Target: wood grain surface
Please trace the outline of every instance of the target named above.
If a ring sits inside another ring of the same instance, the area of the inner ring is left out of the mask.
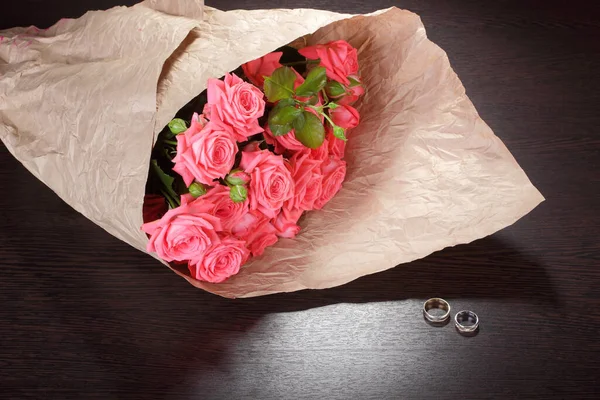
[[[456,0],[359,1],[355,0],[262,0],[206,1],[221,9],[245,8],[308,7],[360,13],[395,5],[420,14],[431,38],[445,50],[483,119],[505,143],[547,201],[516,224],[485,239],[442,251],[424,259],[335,288],[231,301],[195,289],[159,263],[114,238],[77,213],[31,175],[0,144],[0,398],[77,399],[430,399],[597,398],[600,391],[600,62],[600,7],[596,1]],[[101,0],[25,0],[1,3],[0,28],[32,24],[47,27],[61,17],[77,17],[86,11],[135,1]],[[451,324],[441,328],[427,325],[420,314],[422,301],[435,295],[448,299],[455,310],[466,308],[479,313],[482,328],[476,337],[466,338],[457,334]]]

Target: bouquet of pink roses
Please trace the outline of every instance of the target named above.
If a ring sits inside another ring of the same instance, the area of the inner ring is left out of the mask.
[[[193,113],[189,124],[182,118],[174,118],[159,136],[153,152],[146,204],[146,219],[162,217],[145,223],[141,228],[150,236],[147,249],[168,262],[186,263],[193,278],[217,284],[239,272],[241,266],[252,256],[259,256],[280,238],[294,238],[301,228],[296,224],[304,212],[321,209],[340,189],[346,173],[346,164],[343,160],[347,132],[359,124],[359,112],[351,105],[365,92],[359,77],[357,51],[345,41],[340,40],[297,50],[289,46],[243,65],[238,71],[226,75],[223,80],[209,79],[205,97],[201,94],[181,114],[200,107],[204,114]]]

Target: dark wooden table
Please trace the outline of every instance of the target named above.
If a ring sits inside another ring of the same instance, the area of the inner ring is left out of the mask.
[[[221,9],[308,6],[360,13],[394,5],[420,13],[431,39],[444,48],[481,115],[504,141],[547,201],[518,223],[484,240],[444,250],[422,260],[330,290],[302,292],[231,301],[195,289],[156,261],[112,237],[64,204],[53,192],[35,179],[0,144],[0,398],[207,399],[373,399],[598,398],[600,390],[600,27],[600,8],[595,1],[473,0],[377,0],[219,1],[208,2]],[[46,27],[62,16],[77,17],[88,9],[109,8],[119,0],[23,0],[1,6],[0,28],[30,24]],[[473,338],[460,337],[450,325],[437,329],[426,324],[421,317],[422,300],[437,295],[450,300],[454,309],[469,308],[480,314],[481,332]]]

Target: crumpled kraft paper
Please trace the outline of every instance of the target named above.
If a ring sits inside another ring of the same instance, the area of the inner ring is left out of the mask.
[[[226,297],[246,297],[311,288],[328,288],[426,256],[440,249],[485,237],[515,222],[544,200],[503,144],[478,115],[443,51],[428,39],[418,15],[394,8],[361,17],[315,10],[241,10],[225,12],[202,6],[202,1],[174,1],[151,0],[133,7],[91,12],[76,20],[62,20],[48,30],[18,28],[0,32],[0,137],[15,158],[70,205],[115,236],[144,252],[147,240],[141,229],[142,205],[151,149],[158,133],[182,106],[205,89],[207,78],[218,77],[297,38],[308,34],[307,45],[344,38],[359,50],[359,61],[367,92],[358,105],[362,123],[349,134],[347,178],[340,193],[321,211],[310,212],[301,221],[302,233],[293,240],[283,239],[244,267],[240,273],[221,285],[192,280],[184,267],[171,267],[195,286]]]

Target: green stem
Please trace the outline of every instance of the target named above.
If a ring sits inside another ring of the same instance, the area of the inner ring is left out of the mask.
[[[320,60],[306,60],[304,61],[299,61],[287,63],[284,63],[281,65],[286,66],[302,65],[307,64],[313,64],[320,63]]]
[[[161,188],[160,190],[163,195],[169,204],[171,209],[177,208],[180,205],[178,201],[174,199],[169,195],[167,191]]]
[[[308,105],[306,106],[316,111],[320,114],[325,115],[323,112],[323,110],[324,106],[321,106],[317,107],[312,105]]]
[[[177,141],[169,140],[164,140],[164,143],[171,145],[177,146]]]
[[[324,89],[322,89],[322,92],[324,100],[326,104],[329,103],[329,99],[326,93],[326,90]]]
[[[331,125],[333,127],[335,127],[336,126],[329,116],[327,114],[323,113],[321,113],[325,118]]]

